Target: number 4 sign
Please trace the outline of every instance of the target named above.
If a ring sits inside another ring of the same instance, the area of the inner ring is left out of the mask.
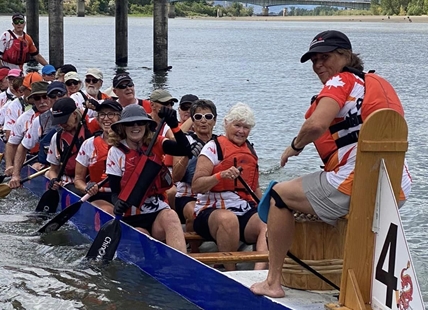
[[[372,308],[385,310],[389,309],[400,310],[423,310],[425,307],[405,236],[394,194],[384,162],[382,159],[380,170],[373,227],[376,236],[372,282]]]

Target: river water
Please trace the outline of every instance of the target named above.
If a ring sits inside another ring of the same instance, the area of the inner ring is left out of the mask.
[[[422,111],[427,99],[428,80],[426,71],[428,24],[338,22],[334,23],[314,22],[244,21],[180,19],[169,20],[169,64],[174,68],[165,75],[155,76],[150,69],[152,65],[152,18],[129,18],[129,64],[127,68],[134,80],[138,97],[146,98],[155,87],[164,86],[176,97],[191,93],[213,101],[218,107],[220,120],[230,106],[240,101],[249,104],[256,112],[256,125],[251,135],[260,159],[262,189],[271,179],[284,180],[319,169],[320,162],[313,147],[307,147],[299,157],[291,159],[284,169],[279,169],[279,159],[283,150],[297,133],[311,97],[319,91],[321,84],[315,76],[309,63],[300,64],[299,60],[315,34],[328,29],[341,30],[349,35],[355,52],[361,53],[366,69],[375,69],[394,85],[403,102],[409,127],[409,150],[407,156],[414,183],[412,195],[401,212],[403,222],[424,298],[428,302],[428,215],[425,208],[428,202],[427,189],[428,144],[424,128],[428,115]],[[43,237],[26,237],[39,227],[40,223],[24,222],[21,213],[34,210],[38,200],[24,189],[13,192],[7,199],[0,200],[0,309],[191,309],[195,307],[158,284],[136,268],[117,261],[102,270],[90,269],[80,263],[89,246],[89,242],[70,226],[66,226],[56,233]],[[66,17],[64,21],[65,41],[65,62],[74,64],[82,77],[87,67],[99,67],[104,73],[104,87],[109,87],[116,68],[114,62],[114,17]],[[40,53],[48,59],[48,40],[47,17],[40,17]],[[10,28],[10,17],[0,17],[0,29]],[[221,120],[215,130],[222,132]]]

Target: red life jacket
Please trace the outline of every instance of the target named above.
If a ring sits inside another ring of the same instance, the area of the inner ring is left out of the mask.
[[[29,47],[25,37],[26,35],[24,31],[22,39],[16,37],[14,33],[10,30],[7,30],[10,34],[11,39],[2,56],[2,60],[9,63],[18,65],[22,65],[29,60]]]
[[[121,143],[118,148],[125,154],[125,170],[121,180],[121,192],[118,197],[126,201],[126,198],[123,197],[124,193],[128,193],[132,191],[132,188],[127,187],[134,187],[138,180],[138,175],[133,173],[141,160],[146,161],[148,157],[145,154],[148,148],[144,146],[139,150],[134,150],[130,149]],[[141,206],[147,198],[155,195],[162,196],[165,200],[165,191],[171,188],[173,184],[171,175],[168,168],[162,163],[162,158],[163,154],[160,152],[156,152],[156,148],[153,148],[153,155],[149,157],[150,160],[162,166],[160,171],[152,182],[149,188],[141,200],[137,208]],[[124,215],[127,216],[131,215],[131,210]]]
[[[147,114],[150,114],[152,111],[151,104],[150,100],[146,99],[137,99],[138,101],[138,105],[142,106],[145,110]]]
[[[258,158],[253,147],[248,141],[239,147],[224,136],[219,136],[213,141],[216,143],[218,156],[220,163],[214,167],[213,174],[217,173],[230,168],[231,166],[242,167],[241,175],[242,177],[253,191],[257,190],[259,177],[258,164]],[[222,180],[209,191],[213,192],[234,191],[243,199],[247,201],[251,201],[253,200],[250,194],[246,191],[244,186],[240,183],[238,179],[233,180],[227,179],[221,179]]]
[[[75,175],[76,158],[81,145],[82,145],[83,141],[92,136],[87,127],[85,122],[80,131],[77,140],[71,152],[69,159],[67,160],[64,174],[70,177],[74,177]],[[61,129],[57,133],[56,141],[57,149],[60,154],[60,162],[64,162],[64,157],[66,153],[69,146],[70,146],[73,139],[73,135]]]
[[[95,152],[96,162],[88,167],[90,179],[90,181],[98,183],[99,182],[107,177],[106,172],[105,174],[106,168],[106,161],[108,153],[109,146],[100,135],[96,135],[93,141]],[[108,184],[105,184],[104,187],[108,187]]]

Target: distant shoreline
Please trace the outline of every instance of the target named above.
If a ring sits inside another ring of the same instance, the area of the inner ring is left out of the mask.
[[[395,23],[428,23],[428,15],[420,16],[398,16],[390,16],[390,17],[382,15],[372,15],[368,16],[364,15],[347,16],[343,15],[338,15],[336,16],[266,16],[228,17],[219,17],[221,18],[196,16],[190,17],[186,17],[186,19],[199,19],[220,20],[253,21],[280,21],[285,22],[290,21],[297,22],[295,21],[316,22],[372,22]]]

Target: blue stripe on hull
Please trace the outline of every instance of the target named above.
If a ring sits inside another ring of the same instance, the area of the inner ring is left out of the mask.
[[[122,223],[122,237],[118,250],[118,257],[122,260],[136,265],[142,270],[167,287],[203,309],[270,309],[293,310],[264,297],[255,295],[245,286],[215,270],[167,246],[163,243],[149,237]],[[113,217],[88,203],[84,203],[77,214],[73,216],[72,221],[80,232],[88,236],[93,240],[97,233],[96,228],[101,226]],[[36,195],[40,197],[47,187],[47,180],[39,178],[25,183],[26,187]],[[61,208],[77,201],[79,197],[66,190],[62,190]],[[23,174],[28,175],[36,172],[31,168],[23,168]]]

